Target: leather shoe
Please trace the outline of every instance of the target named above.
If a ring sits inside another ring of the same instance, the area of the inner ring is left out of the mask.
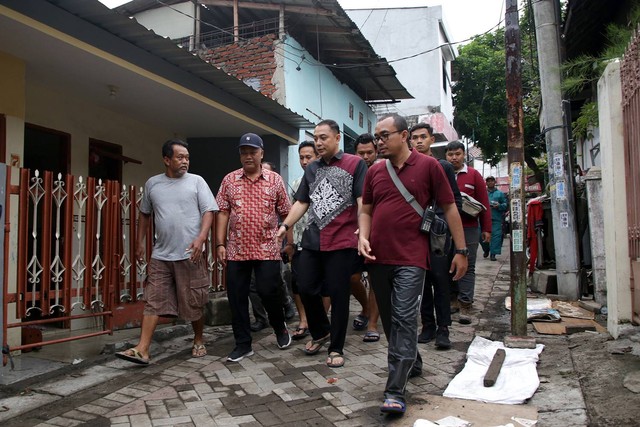
[[[420,334],[418,336],[418,343],[428,343],[432,341],[436,336],[436,330],[435,325],[425,325],[422,330]]]
[[[436,348],[441,349],[451,349],[451,343],[449,337],[449,331],[447,326],[439,326],[436,333],[435,344]]]
[[[257,321],[250,324],[250,330],[253,332],[257,332],[265,328],[266,328],[266,324],[261,321]]]

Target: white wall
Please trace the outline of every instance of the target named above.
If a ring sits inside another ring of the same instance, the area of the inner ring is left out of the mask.
[[[619,60],[608,64],[598,83],[598,106],[600,134],[602,150],[602,186],[604,217],[604,239],[606,258],[607,303],[608,309],[607,327],[613,338],[618,337],[622,324],[630,323],[632,316],[632,297],[630,287],[630,262],[628,246],[628,230],[626,188],[624,184],[627,180],[624,152],[624,143],[622,109],[622,96]]]
[[[446,94],[442,87],[442,51],[436,48],[446,41],[439,25],[442,18],[442,6],[429,7],[385,9],[362,9],[346,11],[372,45],[375,51],[389,61],[433,49],[431,52],[413,58],[391,63],[399,80],[415,99],[403,100],[396,106],[401,115],[417,115],[429,112],[431,107],[438,107],[452,121],[453,111],[450,88]],[[450,63],[447,63],[447,71],[450,76]]]
[[[585,171],[594,166],[599,167],[601,166],[602,156],[600,152],[596,152],[600,143],[600,128],[596,128],[592,130],[593,138],[585,141],[577,141],[576,146],[576,163]],[[592,160],[592,150],[595,153]]]
[[[26,122],[71,134],[71,174],[86,176],[88,172],[89,137],[123,146],[123,155],[143,161],[142,165],[127,163],[123,165],[123,183],[138,186],[142,185],[150,176],[164,171],[161,155],[161,147],[164,142],[174,136],[170,131],[163,129],[157,124],[146,124],[90,103],[86,100],[75,98],[68,93],[61,93],[32,82],[27,85],[26,95],[27,105]],[[8,154],[12,148],[21,152],[21,147],[7,147]]]
[[[151,29],[158,34],[173,39],[191,36],[194,32],[194,20],[188,16],[195,16],[194,5],[192,2],[186,2],[170,6],[175,10],[167,7],[161,7],[149,10],[136,14],[135,19],[146,28]],[[202,32],[210,31],[206,27],[201,27]]]

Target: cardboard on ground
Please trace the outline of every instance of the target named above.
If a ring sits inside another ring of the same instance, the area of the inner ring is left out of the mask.
[[[587,327],[594,326],[597,332],[607,332],[606,328],[605,328],[593,320],[563,317],[561,321],[557,323],[539,322],[532,322],[533,326],[537,333],[541,334],[556,335],[562,335],[566,333],[566,326],[576,326],[578,327],[583,326]]]

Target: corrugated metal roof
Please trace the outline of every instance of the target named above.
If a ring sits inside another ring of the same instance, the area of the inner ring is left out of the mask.
[[[378,56],[371,45],[336,0],[253,0],[249,3],[268,5],[285,5],[286,31],[318,61],[325,65],[342,82],[346,84],[365,101],[377,101],[384,100],[392,102],[402,99],[413,98],[396,77],[396,72],[386,59]],[[227,5],[223,6],[216,6],[214,1],[206,7],[211,12],[200,18],[220,28],[228,28],[233,26],[233,9]],[[134,0],[116,8],[117,12],[130,16],[146,10],[184,2],[184,0],[163,0],[161,4],[158,0]],[[260,21],[277,16],[277,11],[243,8],[240,0],[239,16],[240,24]],[[293,15],[287,12],[287,7],[301,7],[318,9],[324,13],[297,13]]]
[[[180,48],[169,39],[160,36],[140,25],[136,21],[109,9],[98,1],[82,0],[47,0],[51,3],[73,14],[166,61],[187,71],[201,79],[263,111],[273,116],[274,118],[298,129],[310,128],[314,125],[303,117],[293,112],[270,98],[263,95],[239,80],[212,66],[200,58]]]

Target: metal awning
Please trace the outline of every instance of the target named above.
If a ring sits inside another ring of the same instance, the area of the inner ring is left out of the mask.
[[[158,123],[188,137],[221,136],[236,136],[246,132],[278,135],[293,143],[297,142],[300,129],[313,128],[312,123],[196,56],[178,47],[169,39],[157,35],[136,22],[107,8],[96,0],[0,0],[0,7],[6,7],[7,14],[0,13],[0,49],[25,61],[28,78],[67,93],[91,98],[93,102],[151,124]],[[109,99],[107,85],[118,87],[116,99]]]
[[[249,1],[239,0],[239,25],[277,18],[281,7],[284,9],[286,32],[304,47],[315,59],[323,64],[342,82],[346,84],[360,97],[365,101],[397,102],[399,100],[413,98],[396,77],[396,72],[386,59],[378,56],[371,45],[336,0],[255,0]],[[233,0],[198,0],[209,11],[201,14],[201,19],[220,28],[233,27]],[[167,0],[161,4],[154,0],[134,0],[114,9],[129,17],[146,10],[184,2],[184,0]]]

